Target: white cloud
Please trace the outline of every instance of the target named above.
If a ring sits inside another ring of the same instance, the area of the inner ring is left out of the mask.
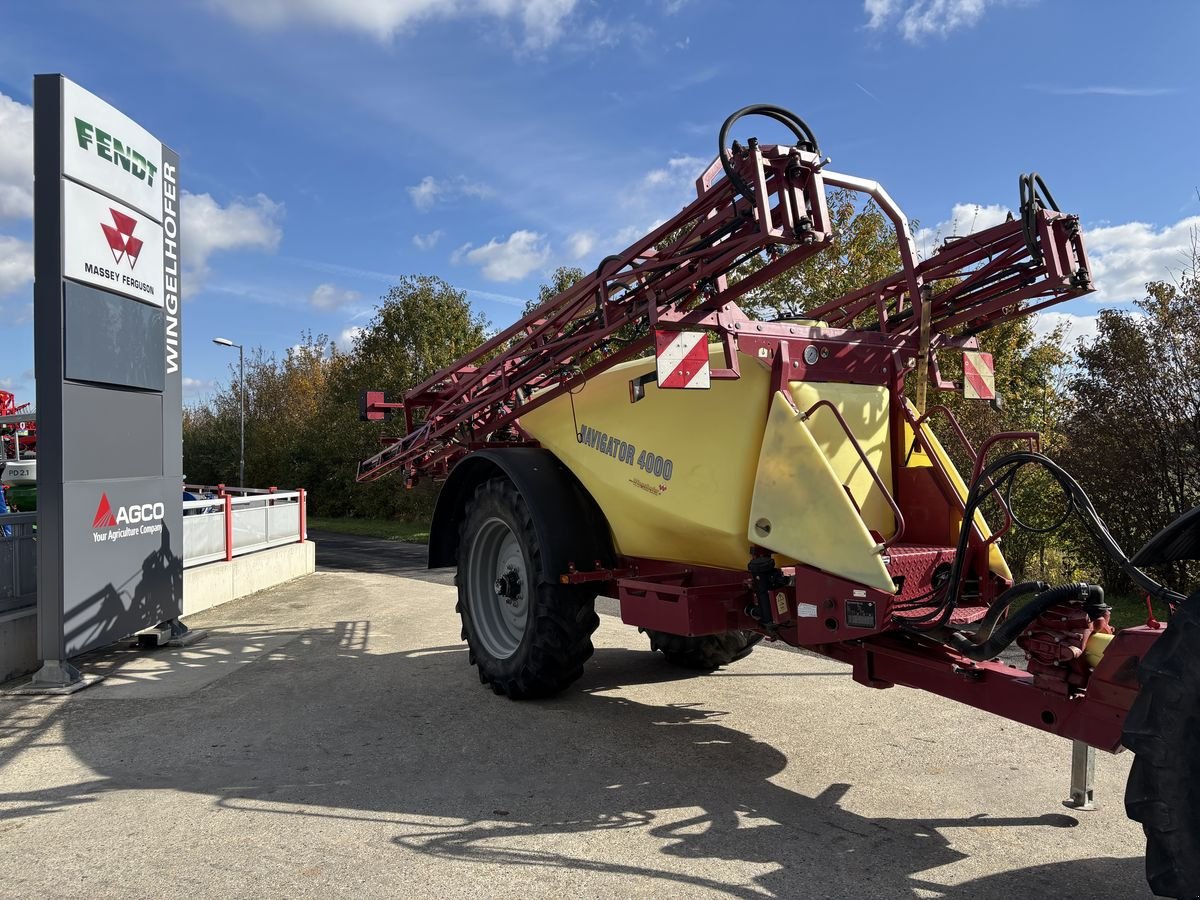
[[[1177,89],[1162,87],[1143,87],[1112,85],[1071,86],[1047,84],[1026,85],[1027,90],[1043,93],[1062,96],[1086,96],[1091,95],[1125,97],[1155,97],[1177,93]]]
[[[224,207],[208,194],[192,194],[184,192],[181,203],[181,215],[184,231],[183,246],[185,269],[184,287],[187,294],[194,294],[201,286],[209,273],[209,257],[216,252],[245,249],[275,251],[283,234],[279,222],[283,215],[283,205],[260,193],[250,200],[236,200]]]
[[[564,22],[576,6],[576,0],[253,0],[209,0],[209,5],[242,23],[259,27],[280,27],[296,24],[327,26],[364,33],[385,42],[428,21],[462,19],[470,21],[484,15],[497,19],[517,21],[524,30],[524,45],[530,49],[541,49],[553,44],[562,34]]]
[[[894,23],[906,41],[917,43],[929,36],[944,37],[954,30],[974,26],[982,17],[988,6],[1005,0],[864,0],[864,10],[868,16],[866,27],[877,30]]]
[[[210,394],[217,389],[217,382],[213,379],[200,379],[184,376],[182,380],[183,395],[186,397],[195,399]]]
[[[1084,228],[1084,240],[1097,289],[1088,299],[1107,304],[1126,303],[1145,297],[1145,285],[1152,281],[1170,279],[1191,268],[1194,253],[1200,249],[1200,216],[1189,216],[1163,228],[1142,221]],[[949,218],[930,228],[919,228],[913,236],[919,253],[924,258],[937,251],[946,238],[964,236],[1004,222],[1010,211],[1002,205],[955,204]]]
[[[588,256],[592,251],[596,244],[596,236],[592,233],[588,231],[579,231],[571,234],[567,239],[568,251],[573,259],[578,260]]]
[[[0,218],[27,218],[33,215],[32,108],[16,101],[0,92]]]
[[[407,190],[414,207],[422,211],[428,211],[440,202],[446,202],[462,197],[470,197],[478,199],[485,199],[494,195],[495,191],[488,185],[472,182],[462,175],[453,178],[440,180],[432,176],[425,176],[417,185],[409,186]]]
[[[705,167],[707,161],[691,156],[680,156],[669,159],[665,167],[652,170],[645,175],[642,180],[642,186],[646,188],[679,187],[685,185],[692,185]]]
[[[0,297],[11,294],[32,283],[34,274],[33,244],[10,236],[0,235]]]
[[[418,185],[408,187],[407,190],[414,206],[421,210],[427,210],[432,208],[443,189],[433,176],[425,176]]]
[[[894,13],[899,7],[899,0],[864,0],[864,9],[868,15],[867,27],[872,29],[881,27]]]
[[[1098,291],[1092,298],[1104,302],[1118,302],[1140,298],[1145,295],[1144,287],[1147,282],[1171,278],[1191,265],[1194,243],[1200,235],[1200,216],[1191,216],[1163,228],[1140,222],[1084,229],[1084,238]]]
[[[547,262],[550,252],[543,235],[519,229],[502,242],[494,238],[484,245],[472,248],[471,244],[462,245],[452,256],[452,262],[466,262],[480,267],[485,278],[495,281],[512,281],[521,279]]]
[[[331,283],[322,283],[315,288],[310,297],[311,306],[320,310],[330,311],[354,303],[359,299],[360,295],[357,291],[340,288]]]
[[[425,234],[414,234],[412,238],[413,244],[419,249],[423,251],[428,251],[433,249],[444,235],[443,231],[439,229]]]
[[[1044,311],[1034,315],[1032,324],[1034,332],[1040,337],[1048,335],[1061,325],[1065,327],[1063,345],[1068,348],[1074,347],[1079,338],[1090,340],[1096,337],[1098,329],[1098,315],[1081,315],[1068,312],[1052,311]]]
[[[1003,222],[1008,218],[1010,211],[1007,207],[997,204],[988,205],[961,203],[954,206],[948,219],[942,221],[930,228],[920,227],[913,235],[918,254],[923,258],[930,256],[939,249],[947,238],[961,237],[981,231]]]
[[[365,329],[358,326],[351,326],[344,329],[335,341],[337,348],[342,352],[349,352],[353,349],[355,340]]]

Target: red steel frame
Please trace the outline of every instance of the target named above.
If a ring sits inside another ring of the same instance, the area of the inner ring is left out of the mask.
[[[856,681],[875,687],[905,685],[939,693],[994,713],[1107,750],[1117,749],[1124,714],[1137,688],[1132,664],[1158,632],[1128,628],[1116,636],[1085,690],[1035,686],[1031,673],[996,662],[973,662],[939,644],[896,631],[903,617],[893,608],[928,591],[934,569],[954,558],[945,523],[965,511],[962,499],[921,429],[936,414],[946,418],[979,476],[989,449],[1000,441],[1025,441],[1036,447],[1036,433],[997,434],[976,450],[944,405],[925,409],[926,383],[952,390],[937,368],[936,350],[974,347],[977,332],[1092,291],[1092,277],[1076,216],[1039,208],[1029,210],[1036,246],[1019,218],[949,243],[919,262],[905,216],[878,183],[829,171],[817,155],[795,147],[749,145],[734,152],[732,168],[753,194],[743,197],[715,160],[697,181],[697,198],[679,214],[466,356],[390,403],[381,392],[368,393],[364,413],[376,421],[402,410],[406,433],[359,466],[358,481],[370,481],[399,470],[410,485],[420,477],[444,477],[459,458],[480,447],[534,443],[520,428],[519,417],[623,361],[643,355],[653,346],[655,330],[707,329],[725,348],[725,367],[711,371],[714,379],[740,378],[739,352],[770,369],[772,392],[796,381],[874,384],[890,389],[893,488],[883,483],[834,405],[819,401],[803,414],[834,415],[894,512],[897,530],[878,544],[893,575],[908,573],[897,595],[863,587],[801,564],[781,569],[786,585],[771,592],[779,613],[769,636],[851,663]],[[804,320],[765,322],[749,319],[735,302],[831,244],[825,187],[845,188],[869,196],[895,226],[902,268],[894,275],[804,313]],[[619,600],[625,622],[684,635],[765,628],[749,614],[753,585],[748,573],[624,557],[613,570],[583,559],[560,576],[564,583],[598,582]],[[967,605],[981,611],[1006,584],[988,574],[988,548],[1012,526],[1005,508],[1006,523],[988,538],[972,525],[964,571],[975,571],[977,594]],[[904,466],[906,425],[932,465],[918,472]],[[848,603],[873,603],[873,626],[850,620]],[[904,399],[908,376],[917,379],[916,409]],[[738,267],[759,254],[766,264],[748,276]],[[631,325],[643,326],[637,337],[626,338]]]
[[[36,425],[30,403],[16,404],[14,394],[0,389],[0,419],[9,418],[8,422],[0,422],[0,426],[9,425],[7,429],[0,428],[4,433],[0,433],[0,461],[11,453],[15,455],[15,441],[19,440],[13,434],[20,424],[24,424],[28,434],[25,438],[19,439],[23,450],[31,455],[36,453],[37,438]],[[31,415],[31,420],[25,423],[13,422],[11,418],[27,413]]]

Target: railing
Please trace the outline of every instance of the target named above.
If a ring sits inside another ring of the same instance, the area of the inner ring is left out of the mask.
[[[965,483],[968,490],[979,478],[986,464],[988,453],[995,444],[1008,440],[1028,442],[1030,451],[1040,452],[1040,433],[1030,431],[999,432],[987,438],[977,451],[952,411],[947,406],[939,404],[928,408],[924,414],[918,417],[906,404],[903,408],[907,420],[923,450],[942,471],[943,477],[949,477],[933,452],[922,430],[936,413],[942,415],[949,424],[972,466],[970,481]],[[985,538],[985,545],[993,544],[1009,531],[1014,521],[1009,505],[1001,491],[993,491],[991,496],[1005,516],[1005,524]],[[965,513],[966,506],[965,498],[956,494],[960,511]],[[995,486],[990,477],[985,479],[985,486],[993,490]]]
[[[183,517],[184,566],[189,567],[217,561],[228,561],[237,556],[289,543],[303,542],[306,538],[306,490],[287,491],[232,488],[218,485],[211,487],[188,487],[188,491],[211,495],[206,498],[183,502]]]
[[[306,490],[287,491],[248,489],[188,487],[193,492],[215,495],[208,498],[183,502],[183,534],[184,566],[189,567],[211,562],[232,560],[236,556],[307,539]],[[36,512],[0,514],[0,615],[36,603],[37,577]]]
[[[36,512],[0,514],[0,614],[16,609],[33,605],[36,601],[37,579],[36,559],[37,553],[35,528],[37,519]]]
[[[835,405],[830,400],[819,400],[801,415],[801,421],[808,421],[819,408],[826,407],[835,417],[842,430],[893,513],[896,529],[890,538],[882,539],[877,548],[880,553],[893,544],[898,543],[905,530],[905,520],[897,503],[875,468],[869,460],[845,419]],[[862,517],[862,513],[856,500],[851,495],[850,500]],[[849,488],[845,489],[849,495]]]

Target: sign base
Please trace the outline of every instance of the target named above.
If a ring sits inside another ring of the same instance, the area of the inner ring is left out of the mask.
[[[55,660],[46,660],[29,682],[3,692],[7,696],[35,696],[40,695],[59,696],[73,694],[103,680],[104,675],[84,674],[68,662]]]

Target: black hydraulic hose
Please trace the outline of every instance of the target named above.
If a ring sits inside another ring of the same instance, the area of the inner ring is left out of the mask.
[[[1040,465],[1053,477],[1065,494],[1071,511],[1077,514],[1101,550],[1109,556],[1136,585],[1155,599],[1173,606],[1185,599],[1183,595],[1159,583],[1133,564],[1110,533],[1083,489],[1075,479],[1055,462],[1042,454],[1029,451],[1019,451],[1004,456],[983,468],[968,492],[957,546],[940,615],[923,616],[910,624],[931,628],[943,627],[948,623],[957,603],[975,513],[985,499],[1006,487],[1020,468],[1027,464]]]
[[[984,617],[979,621],[977,630],[975,631],[973,643],[982,643],[990,639],[997,624],[1014,601],[1023,596],[1033,593],[1045,591],[1051,586],[1045,582],[1037,581],[1027,581],[1013,586],[1005,591],[994,600]]]
[[[742,195],[753,204],[754,198],[753,189],[735,172],[726,143],[728,132],[734,123],[745,116],[758,115],[770,118],[786,126],[797,139],[797,147],[808,150],[819,155],[819,151],[816,139],[810,127],[798,116],[790,111],[778,106],[766,104],[753,104],[736,111],[727,118],[720,129],[718,140],[718,155],[726,176]]]
[[[1038,242],[1036,227],[1036,218],[1038,211],[1048,205],[1052,210],[1059,211],[1058,206],[1041,176],[1036,172],[1019,175],[1020,210],[1023,236],[1031,256],[1036,263],[1042,262],[1042,255]]]
[[[989,639],[980,644],[973,643],[965,634],[957,633],[950,635],[949,644],[954,650],[972,660],[980,661],[993,659],[1009,646],[1046,610],[1060,602],[1078,599],[1086,599],[1090,608],[1103,608],[1104,592],[1100,586],[1078,583],[1052,588],[1037,595],[1034,599],[996,629]]]

